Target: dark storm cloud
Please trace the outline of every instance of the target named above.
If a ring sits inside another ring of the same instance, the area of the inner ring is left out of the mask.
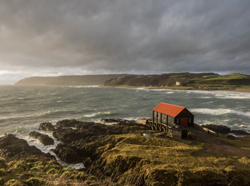
[[[28,0],[0,0],[0,63],[3,69],[11,70],[11,66],[21,69],[25,69],[30,72],[36,69],[46,72],[54,72],[56,68],[60,68],[66,74],[78,69],[77,73],[83,73],[87,71],[98,72],[102,71],[107,72],[152,72],[205,71],[238,71],[250,74],[250,1],[220,0],[201,1],[195,0],[183,1],[165,0],[98,0],[44,0],[40,1]]]

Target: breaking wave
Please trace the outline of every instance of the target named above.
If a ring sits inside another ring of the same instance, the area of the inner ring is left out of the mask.
[[[206,95],[210,95],[216,97],[214,98],[229,99],[250,99],[250,94],[245,92],[238,92],[222,91],[212,91],[196,90],[189,90],[185,92],[189,94],[192,93]]]
[[[192,112],[197,113],[211,115],[221,115],[230,114],[234,114],[242,116],[250,117],[250,112],[245,112],[237,110],[229,109],[214,109],[202,108],[199,108],[195,109],[190,109]]]
[[[95,113],[83,115],[84,118],[92,118],[105,116],[109,116],[118,115],[118,113],[114,112],[99,112]]]

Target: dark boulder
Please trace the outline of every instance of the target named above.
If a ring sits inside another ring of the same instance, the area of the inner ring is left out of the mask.
[[[44,122],[46,123],[41,123],[39,127],[39,130],[48,131],[54,131],[55,129],[53,125],[49,122]]]
[[[84,156],[83,156],[79,153],[77,149],[64,144],[58,144],[55,150],[53,150],[54,152],[58,157],[59,158],[63,161],[67,163],[77,163],[85,161],[83,160]]]
[[[50,137],[48,135],[42,134],[38,132],[34,131],[32,131],[29,135],[29,137],[31,137],[38,140],[44,145],[52,145],[54,144],[54,140]]]
[[[54,133],[53,131],[53,136],[60,141],[62,141],[64,143],[68,144],[74,141],[77,141],[82,139],[86,139],[88,137],[93,136],[96,134],[90,131],[88,132],[85,130],[74,130],[70,128],[66,128],[68,129],[57,129]]]
[[[201,125],[204,127],[214,131],[221,134],[226,134],[231,132],[231,129],[228,127],[224,125],[218,125],[212,124],[209,124],[205,125]]]
[[[42,155],[44,156],[45,154],[43,153],[38,149],[34,146],[29,146],[27,142],[24,139],[20,139],[16,137],[16,136],[12,134],[9,134],[0,138],[0,156],[2,156],[8,158],[17,158],[25,156],[36,155]],[[47,156],[49,156],[49,155],[45,155]]]
[[[233,140],[237,138],[237,136],[233,135],[235,134],[229,133],[225,136],[229,139],[232,139]]]
[[[236,135],[250,135],[250,133],[247,132],[243,130],[233,130],[230,132]]]
[[[100,121],[103,123],[118,123],[122,120],[120,119],[101,119]]]
[[[56,124],[56,128],[67,128],[72,127],[70,128],[75,128],[80,124],[78,123],[82,123],[81,122],[74,119],[68,120],[67,118],[66,120],[62,120],[57,122]]]

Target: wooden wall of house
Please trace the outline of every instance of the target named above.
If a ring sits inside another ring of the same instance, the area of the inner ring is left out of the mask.
[[[174,117],[170,116],[154,111],[153,112],[153,121],[156,123],[172,124],[176,124],[174,123],[176,122]]]
[[[175,118],[171,116],[168,116],[168,123],[171,124],[175,124]]]
[[[167,120],[167,115],[163,114],[162,115],[162,123],[167,124],[168,123]]]
[[[194,117],[192,116],[193,117],[188,116],[190,117],[185,117],[188,118],[188,126],[192,126],[194,122]],[[183,118],[182,116],[177,116],[179,117],[174,118],[176,124],[180,125],[180,121],[182,117]]]

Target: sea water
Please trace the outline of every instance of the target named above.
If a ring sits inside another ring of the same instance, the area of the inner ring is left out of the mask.
[[[26,135],[32,130],[37,129],[40,123],[45,122],[50,122],[55,123],[60,120],[65,119],[75,119],[83,121],[97,121],[103,118],[117,118],[134,119],[144,117],[151,117],[153,108],[160,102],[164,102],[184,106],[188,108],[195,116],[195,123],[202,124],[213,124],[226,125],[234,129],[243,129],[250,132],[250,93],[246,92],[222,91],[175,90],[157,89],[129,88],[110,88],[98,86],[17,86],[14,85],[10,86],[0,86],[0,135],[7,133],[13,133]]]

